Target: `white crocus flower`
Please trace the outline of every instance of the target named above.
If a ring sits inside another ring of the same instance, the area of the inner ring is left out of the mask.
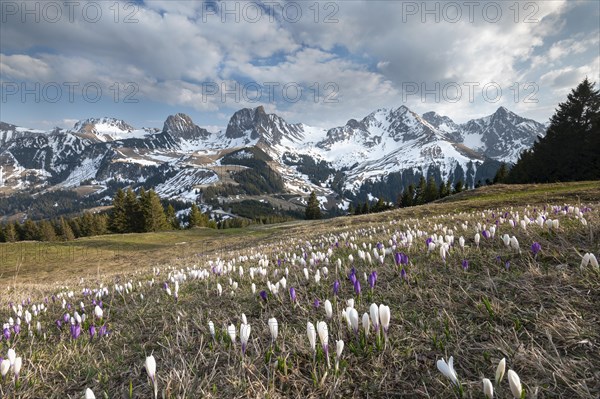
[[[483,391],[486,397],[486,398],[491,399],[493,398],[493,386],[490,380],[486,378],[484,378],[482,382],[483,382]]]
[[[277,320],[273,317],[269,319],[268,320],[268,324],[270,332],[272,337],[272,341],[275,342],[277,338],[278,334],[278,324]]]
[[[507,378],[509,382],[510,388],[512,394],[515,399],[520,399],[522,394],[522,388],[521,383],[519,377],[516,372],[511,369],[509,369],[507,374]]]
[[[502,380],[505,373],[505,369],[506,361],[504,357],[503,359],[501,359],[498,365],[496,370],[495,379],[496,385],[499,385]]]
[[[147,373],[151,380],[153,384],[154,390],[154,397],[157,398],[158,390],[157,392],[156,370],[156,363],[155,359],[152,354],[146,358],[145,362],[145,366]]]
[[[328,319],[331,319],[333,314],[331,302],[327,299],[324,304],[324,308]]]
[[[451,382],[457,386],[459,385],[458,379],[455,371],[453,365],[453,359],[452,355],[447,363],[444,359],[437,360],[437,367],[440,372],[449,379],[450,379]]]

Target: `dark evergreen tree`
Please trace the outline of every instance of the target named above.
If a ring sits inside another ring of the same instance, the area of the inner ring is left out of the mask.
[[[403,208],[412,206],[412,201],[410,197],[409,190],[407,189],[405,189],[402,194],[399,200],[399,207]]]
[[[509,172],[506,163],[501,163],[501,164],[493,179],[493,184],[501,183],[505,183]]]
[[[189,228],[198,227],[202,227],[206,226],[207,222],[205,216],[201,213],[196,204],[192,204],[188,220],[188,226]]]
[[[557,109],[550,120],[550,125],[545,136],[537,141],[531,149],[522,153],[518,161],[509,172],[508,181],[513,183],[548,182],[600,179],[600,91],[595,89],[595,85],[586,78],[567,96],[567,101],[559,104]]]
[[[39,238],[39,231],[38,227],[32,220],[28,219],[21,225],[20,232],[20,236],[21,240],[38,240]]]
[[[433,176],[428,179],[428,180],[423,196],[423,203],[426,203],[431,202],[437,199],[438,197],[438,189],[434,178]]]
[[[348,209],[347,214],[351,215],[354,214],[354,207],[352,203],[350,203],[348,207]]]
[[[419,181],[415,191],[415,197],[414,195],[413,205],[418,205],[426,203],[425,198],[425,192],[427,183],[424,176],[422,174],[419,179]]]
[[[362,207],[361,213],[364,214],[369,214],[370,212],[369,200],[365,200],[365,202]]]
[[[180,223],[176,215],[176,213],[174,207],[170,203],[167,208],[166,213],[167,222],[170,228],[174,229],[176,230],[181,228]]]
[[[55,229],[51,222],[47,220],[43,220],[38,223],[39,239],[41,241],[56,241],[57,238]]]
[[[64,217],[61,217],[58,222],[58,228],[59,234],[62,240],[69,241],[74,240],[75,236],[73,231],[70,225]]]
[[[386,205],[382,197],[379,197],[377,202],[375,206],[374,207],[373,212],[381,212],[385,210],[386,209]]]
[[[167,229],[168,225],[164,210],[159,197],[152,189],[146,193],[146,191],[140,196],[144,227],[143,226],[143,231],[148,232],[154,232]]]
[[[458,193],[462,192],[464,188],[463,183],[461,180],[458,180],[454,185],[453,193]]]
[[[8,222],[4,228],[4,238],[5,242],[14,242],[18,240],[17,228],[16,230],[15,225],[16,224]]]
[[[127,219],[127,232],[139,232],[143,231],[144,224],[140,204],[136,195],[130,187],[126,192],[125,201],[125,207]],[[144,195],[145,197],[145,192],[142,192]]]
[[[310,194],[305,212],[305,218],[308,220],[321,219],[322,215],[321,214],[320,205],[315,193],[314,191]]]
[[[91,212],[84,212],[79,221],[80,229],[82,236],[87,237],[94,236],[96,230],[94,224],[93,216]]]
[[[452,191],[452,184],[450,178],[448,178],[447,182],[446,180],[446,185],[445,190],[446,196],[451,195]]]
[[[439,186],[438,197],[439,198],[443,198],[449,195],[449,192],[447,191],[447,187],[446,183],[441,182]]]
[[[126,203],[125,194],[121,188],[119,188],[116,193],[113,199],[113,207],[110,214],[109,227],[112,232],[117,233],[125,233],[129,231],[127,211]]]
[[[73,233],[76,238],[84,236],[82,235],[80,224],[80,218],[73,218],[68,221],[70,227]]]

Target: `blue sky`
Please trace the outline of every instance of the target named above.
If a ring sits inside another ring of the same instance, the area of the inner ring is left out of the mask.
[[[326,127],[341,125],[351,118],[361,118],[377,108],[406,106],[420,113],[432,110],[461,122],[492,113],[500,106],[545,123],[569,91],[586,76],[595,81],[600,80],[600,1],[447,2],[387,1],[304,2],[296,1],[138,1],[134,2],[82,1],[70,6],[63,2],[1,1],[0,47],[1,121],[34,128],[71,127],[77,120],[104,116],[118,117],[137,127],[161,127],[168,115],[180,112],[188,113],[197,124],[215,131],[224,127],[232,113],[241,108],[261,105],[291,121]]]

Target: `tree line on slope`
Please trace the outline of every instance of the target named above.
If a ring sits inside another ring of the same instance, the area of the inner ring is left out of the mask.
[[[550,125],[545,136],[538,139],[531,149],[523,152],[517,162],[511,169],[506,179],[507,183],[543,183],[588,180],[600,179],[600,91],[595,89],[596,83],[592,83],[586,77],[578,86],[569,93],[565,102],[559,104],[554,114],[550,120]]]

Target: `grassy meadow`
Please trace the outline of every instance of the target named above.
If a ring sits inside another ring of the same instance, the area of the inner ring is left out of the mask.
[[[152,356],[156,363],[155,385],[158,398],[390,398],[485,398],[481,379],[491,379],[495,398],[514,398],[507,370],[516,372],[522,385],[522,398],[600,398],[600,272],[593,261],[581,266],[587,252],[600,259],[600,181],[548,185],[498,185],[465,192],[428,205],[368,215],[225,230],[200,229],[157,233],[100,236],[59,243],[26,243],[0,244],[0,319],[3,323],[0,356],[7,360],[9,348],[23,361],[16,378],[14,360],[0,383],[0,398],[83,398],[88,387],[96,398],[154,398],[154,385],[145,368],[146,357]],[[387,335],[383,331],[384,318],[371,317],[371,304],[389,306],[390,317]],[[452,356],[457,380],[440,372],[437,363]],[[498,384],[495,380],[497,365],[504,357],[507,372]],[[314,349],[306,333],[308,321],[317,329]],[[277,338],[273,339],[270,318],[277,319]],[[319,322],[327,324],[327,346],[323,345],[324,332]],[[345,341],[339,358],[336,353],[336,341]],[[240,339],[247,330],[252,328],[244,346]]]

